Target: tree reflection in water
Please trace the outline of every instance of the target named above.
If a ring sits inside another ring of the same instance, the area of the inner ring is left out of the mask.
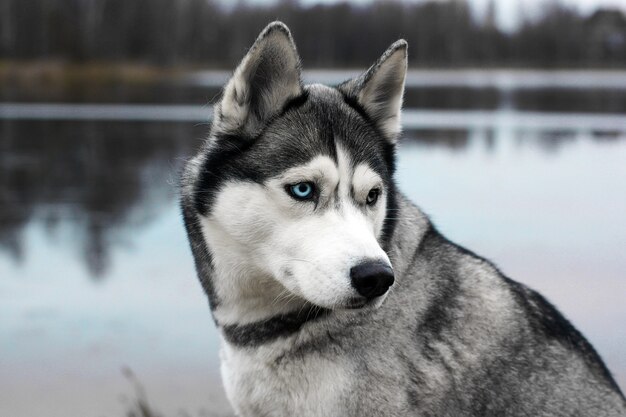
[[[183,123],[76,121],[6,121],[0,121],[0,249],[8,253],[18,263],[27,256],[25,233],[28,223],[37,222],[43,225],[51,242],[55,244],[60,224],[72,232],[71,245],[84,262],[91,277],[97,279],[105,276],[111,264],[111,249],[123,245],[132,245],[132,235],[156,218],[162,208],[172,204],[175,198],[178,172],[184,160],[208,133],[208,125]],[[450,152],[465,152],[472,140],[484,140],[487,152],[492,153],[501,133],[491,129],[475,131],[436,129],[404,132],[404,141],[418,142],[426,146],[444,147]],[[531,144],[545,153],[553,153],[580,138],[574,131],[542,132],[520,132],[514,135],[518,144]],[[624,139],[621,133],[602,132],[587,136],[600,141]]]
[[[31,121],[1,121],[0,126],[0,247],[11,254],[12,258],[19,262],[27,255],[24,238],[25,228],[30,222],[42,222],[53,241],[59,224],[65,222],[72,231],[74,248],[83,259],[92,278],[104,277],[111,263],[111,246],[121,243],[156,216],[160,209],[176,197],[176,176],[182,162],[207,131],[207,126],[189,124],[161,123]]]

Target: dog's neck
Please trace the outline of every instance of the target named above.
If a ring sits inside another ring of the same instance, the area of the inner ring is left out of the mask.
[[[215,286],[217,302],[213,310],[213,317],[226,342],[234,346],[247,348],[260,346],[268,342],[297,333],[305,323],[313,321],[329,314],[330,310],[318,307],[290,292],[270,275],[255,268],[245,261],[248,257],[232,246],[225,250],[213,251],[211,279]]]

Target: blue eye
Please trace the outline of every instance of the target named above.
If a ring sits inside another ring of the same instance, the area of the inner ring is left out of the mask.
[[[288,191],[292,197],[298,200],[307,200],[312,198],[314,193],[314,185],[309,182],[302,182],[288,186]]]

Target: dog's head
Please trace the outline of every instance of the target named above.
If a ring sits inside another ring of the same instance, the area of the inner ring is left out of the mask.
[[[400,131],[400,116],[407,62],[407,46],[405,41],[395,42],[371,68],[362,75],[335,88],[318,85],[302,86],[300,60],[290,33],[284,24],[275,21],[262,32],[225,87],[221,102],[216,107],[210,136],[200,153],[188,164],[183,190],[183,205],[196,261],[210,259],[214,280],[213,287],[217,299],[250,295],[253,299],[261,294],[277,297],[279,292],[327,308],[354,308],[380,305],[394,280],[392,266],[385,250],[394,228],[396,214],[393,178],[395,142]]]

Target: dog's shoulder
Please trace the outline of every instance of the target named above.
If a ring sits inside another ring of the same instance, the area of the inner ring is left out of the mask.
[[[452,268],[454,273],[447,272],[457,283],[458,293],[455,297],[466,297],[471,294],[480,301],[476,303],[464,303],[475,311],[479,309],[490,310],[486,316],[494,321],[493,333],[507,333],[509,337],[523,339],[523,345],[531,352],[553,350],[561,358],[569,358],[574,362],[583,364],[590,378],[609,390],[621,393],[620,389],[597,352],[587,340],[565,317],[557,308],[538,292],[521,283],[515,281],[502,273],[494,263],[461,246],[454,243],[446,238],[433,227],[425,236],[425,246],[438,257],[439,271]],[[498,314],[507,318],[506,327],[502,328],[496,323]],[[557,364],[553,370],[565,372],[567,363],[563,363],[564,367],[560,369]],[[499,332],[500,328],[506,332]]]
[[[594,376],[608,385],[613,391],[620,392],[620,389],[593,346],[587,340],[554,305],[538,292],[522,284],[502,275],[503,280],[509,288],[514,299],[522,312],[533,335],[550,343],[556,343],[582,360]]]

